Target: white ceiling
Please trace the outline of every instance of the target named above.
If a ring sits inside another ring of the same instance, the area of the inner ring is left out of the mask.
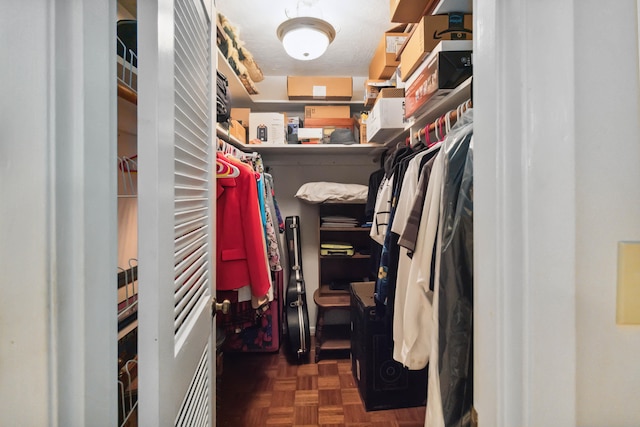
[[[291,17],[296,16],[297,0],[216,0],[216,7],[237,29],[240,37],[266,76],[307,75],[332,76],[367,76],[369,63],[384,32],[396,25],[389,22],[389,0],[312,0],[320,8],[324,19],[333,25],[337,33],[335,39],[322,57],[309,61],[300,61],[290,58],[285,52],[276,34],[277,27],[288,18],[286,10]]]

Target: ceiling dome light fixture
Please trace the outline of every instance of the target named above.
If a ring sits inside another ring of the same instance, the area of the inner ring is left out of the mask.
[[[321,19],[312,17],[296,17],[283,22],[277,29],[277,36],[281,40],[288,55],[295,59],[302,60],[313,60],[323,55],[329,45],[335,38],[336,32],[333,26],[327,22]]]

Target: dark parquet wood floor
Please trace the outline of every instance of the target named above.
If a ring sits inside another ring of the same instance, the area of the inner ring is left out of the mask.
[[[279,353],[261,353],[224,354],[223,371],[218,385],[217,422],[218,427],[261,427],[265,426],[328,427],[424,427],[425,407],[408,408],[366,412],[351,371],[350,359],[328,359],[313,363],[314,357],[312,352],[309,363],[299,365],[289,364],[282,349]]]

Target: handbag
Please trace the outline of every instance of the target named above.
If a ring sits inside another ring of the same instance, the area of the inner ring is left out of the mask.
[[[227,122],[230,118],[230,113],[231,97],[228,85],[228,80],[226,76],[222,73],[216,69],[217,73],[216,108],[217,118],[216,122]]]

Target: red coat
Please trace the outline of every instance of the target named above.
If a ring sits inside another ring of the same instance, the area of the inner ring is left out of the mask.
[[[266,255],[266,248],[259,207],[255,174],[251,167],[240,162],[227,159],[223,155],[224,160],[232,163],[240,168],[240,176],[233,178],[216,178],[217,196],[216,206],[217,210],[216,227],[216,289],[227,290],[237,289],[247,285],[251,286],[252,294],[257,297],[266,295],[270,287],[270,278]]]

